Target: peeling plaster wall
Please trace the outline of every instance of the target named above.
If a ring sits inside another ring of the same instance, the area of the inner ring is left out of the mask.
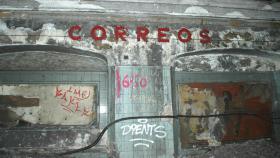
[[[273,71],[280,70],[280,67],[279,62],[273,61],[272,59],[268,59],[243,55],[225,55],[222,54],[218,55],[211,55],[191,56],[178,59],[175,62],[175,66],[177,71],[189,71],[202,72],[204,71],[209,72],[207,71],[214,72],[255,72],[260,71],[258,72],[267,71]]]
[[[137,22],[133,23],[121,22],[100,22],[96,21],[90,22],[78,22],[74,20],[68,22],[61,20],[55,22],[49,23],[37,21],[13,20],[0,20],[0,41],[2,44],[47,44],[62,45],[68,47],[73,47],[85,50],[88,50],[102,54],[108,57],[111,65],[162,65],[171,66],[175,64],[179,69],[184,66],[179,64],[181,59],[175,61],[176,56],[184,53],[212,49],[227,49],[231,48],[250,49],[260,49],[268,52],[279,53],[280,34],[279,27],[277,22],[272,22],[270,28],[258,27],[242,27],[240,21],[229,21],[228,26],[222,26],[209,20],[210,24],[203,24],[199,25],[195,24],[184,24],[142,23]],[[107,39],[101,42],[95,42],[90,36],[90,29],[97,24],[105,27],[107,32]],[[139,25],[147,25],[150,30],[148,38],[148,42],[137,42],[135,29]],[[127,41],[120,41],[116,42],[114,38],[114,25],[121,25],[128,28],[128,34]],[[164,43],[157,42],[157,27],[170,27],[170,42]],[[67,32],[69,27],[74,25],[82,25],[82,30],[80,33],[82,37],[82,41],[74,41],[69,38]],[[187,27],[192,33],[192,40],[188,43],[182,43],[177,38],[177,32],[182,27]],[[210,32],[209,34],[212,39],[211,43],[207,44],[200,43],[199,31],[203,28],[208,28]],[[205,58],[210,58],[211,62],[207,63],[215,70],[215,65],[222,65],[223,60],[209,54],[208,56],[199,57],[200,63],[204,62]],[[268,70],[273,69],[278,69],[278,64],[261,59],[255,58],[252,63],[257,62],[263,64],[258,67],[268,67],[264,65],[272,65],[273,68],[268,68]],[[237,58],[247,58],[241,56],[239,57],[232,57],[236,60],[243,60]],[[200,64],[194,65],[199,69],[203,69]],[[220,58],[226,58],[222,54]],[[240,66],[238,69],[242,69]]]
[[[280,29],[278,4],[270,4],[259,2],[248,9],[238,3],[232,3],[228,6],[224,5],[229,1],[218,1],[214,4],[202,0],[192,1],[164,1],[155,3],[145,0],[135,3],[131,3],[126,1],[120,2],[98,0],[93,2],[66,0],[57,4],[49,4],[54,0],[46,1],[38,0],[30,2],[7,1],[3,0],[0,15],[0,45],[20,45],[24,44],[43,45],[57,45],[67,47],[72,47],[101,54],[106,56],[110,66],[120,66],[121,75],[121,79],[125,78],[125,73],[131,71],[131,76],[135,72],[152,78],[151,89],[147,92],[154,92],[153,95],[139,93],[132,88],[127,90],[120,91],[120,94],[130,96],[126,98],[115,98],[116,107],[114,112],[117,118],[137,115],[165,115],[173,113],[171,97],[171,84],[169,66],[175,66],[176,71],[215,71],[224,72],[247,71],[275,71],[280,69],[278,58],[272,58],[276,54],[280,54]],[[136,120],[115,126],[116,130],[114,134],[116,146],[112,147],[108,144],[110,136],[106,135],[101,141],[102,148],[106,148],[106,152],[117,151],[113,155],[123,157],[136,157],[135,153],[142,157],[148,156],[171,157],[176,153],[175,141],[173,137],[173,121],[166,119],[155,121]],[[157,136],[140,138],[153,138],[154,143],[147,149],[143,146],[138,150],[130,140],[137,134],[132,132],[123,137],[122,128],[127,128],[133,126],[145,124],[154,124],[165,127],[166,137],[158,139]],[[49,148],[74,146],[74,148],[78,148],[95,139],[98,130],[88,131],[80,133],[72,129],[70,134],[73,139],[69,140],[63,135],[63,131],[58,134],[51,133],[47,136],[43,136],[45,141],[55,142]],[[90,29],[96,25],[102,25],[107,30],[107,39],[101,42],[94,41],[90,36]],[[114,25],[121,25],[128,28],[127,42],[114,40]],[[146,26],[150,31],[147,42],[136,42],[136,26]],[[163,43],[157,41],[157,27],[170,27],[169,37],[171,42]],[[178,30],[183,27],[188,28],[192,34],[192,40],[188,43],[182,43],[177,38]],[[82,41],[73,41],[68,36],[68,29],[74,25],[79,25],[83,28],[78,34],[82,36]],[[208,28],[212,43],[201,44],[199,33],[203,28]],[[219,50],[217,54],[213,54],[178,57],[184,54],[193,53],[205,50]],[[207,131],[200,138],[208,141],[214,145],[221,143]],[[267,57],[244,55],[245,50],[261,50]],[[164,70],[144,67],[143,72],[134,67],[121,67],[122,66],[148,66],[165,66]],[[7,68],[5,59],[0,67],[11,69],[17,69],[19,65],[11,63]],[[240,55],[230,54],[225,50],[240,49]],[[47,137],[65,139],[61,143],[48,140]],[[207,126],[211,131],[219,120],[214,120]],[[205,109],[201,103],[202,112],[195,109],[191,112],[197,114],[205,113]],[[75,62],[75,67],[83,66],[85,61]],[[24,56],[16,55],[13,62],[20,58],[24,60]],[[194,123],[198,120],[193,120],[193,131],[197,130]],[[32,65],[31,59],[24,65]],[[62,57],[57,60],[64,60],[68,57]],[[39,58],[38,52],[32,52]],[[255,4],[250,1],[245,4]],[[19,5],[25,3],[25,8]],[[212,108],[210,113],[216,113]],[[32,142],[27,146],[32,148]],[[152,76],[147,72],[152,71]],[[43,67],[41,63],[38,67]],[[90,67],[85,69],[90,71]],[[92,137],[88,136],[94,133]]]

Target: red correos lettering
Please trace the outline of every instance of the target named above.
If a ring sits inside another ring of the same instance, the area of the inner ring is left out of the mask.
[[[163,32],[167,32],[171,30],[168,28],[158,28],[158,42],[169,42],[169,38],[168,38],[166,33]]]
[[[102,26],[98,25],[96,25],[96,26],[92,28],[91,33],[91,37],[96,41],[105,40],[107,38],[106,31]],[[101,31],[101,36],[97,36],[97,31]]]
[[[77,25],[73,26],[71,26],[68,31],[68,36],[73,40],[81,40],[81,36],[75,36],[72,34],[76,31],[80,31],[81,30],[81,26]]]
[[[191,32],[186,28],[181,28],[178,33],[178,38],[181,42],[185,43],[189,42],[192,38],[191,36],[192,36]],[[184,33],[188,34],[187,35],[187,38],[183,38],[182,35]]]
[[[146,42],[147,42],[147,36],[149,33],[149,29],[145,27],[141,26],[139,27],[137,27],[136,31],[137,37],[137,41],[140,41],[141,39]]]
[[[200,37],[203,39],[200,39],[200,41],[202,44],[211,43],[211,38],[209,36],[209,30],[207,29],[202,29],[200,32]]]
[[[95,25],[91,30],[90,34],[93,40],[95,41],[99,41],[106,40],[107,38],[107,33],[105,28],[99,25]],[[113,35],[116,42],[120,39],[123,41],[127,41],[128,31],[127,27],[121,26],[115,26],[114,29],[114,35]],[[185,28],[180,28],[177,34],[177,38],[180,42],[187,43],[191,41],[192,39],[192,34],[189,29]],[[147,27],[143,26],[137,26],[136,29],[136,37],[138,42],[142,40],[146,42],[148,41],[148,36],[150,32],[150,31]],[[157,31],[157,37],[158,42],[170,42],[169,35],[170,28],[158,28]],[[73,40],[82,40],[82,37],[74,33],[82,30],[81,26],[77,25],[74,26],[71,26],[68,31],[68,36]],[[201,44],[211,43],[211,38],[209,35],[209,30],[205,28],[199,32],[200,41]]]
[[[118,40],[120,37],[122,41],[126,41],[125,37],[126,35],[126,30],[125,32],[126,29],[122,26],[115,26],[115,30],[114,28],[115,34],[115,41],[119,41]]]

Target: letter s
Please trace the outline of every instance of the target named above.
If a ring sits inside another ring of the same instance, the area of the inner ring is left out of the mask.
[[[154,135],[158,138],[165,138],[167,134],[166,133],[164,130],[164,126],[157,126],[154,131],[156,134]],[[162,127],[162,131],[161,129]]]
[[[202,44],[211,43],[211,37],[209,37],[209,30],[207,29],[202,29],[200,32],[200,37],[203,39],[200,39],[200,41]]]

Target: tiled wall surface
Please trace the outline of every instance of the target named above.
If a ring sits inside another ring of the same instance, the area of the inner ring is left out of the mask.
[[[171,94],[170,71],[169,67],[121,67],[115,67],[116,79],[115,77],[116,82],[115,111],[116,119],[132,116],[156,116],[172,113]],[[135,119],[133,120],[129,120],[118,123],[115,127],[116,142],[119,151],[120,157],[132,157],[136,158],[145,157],[150,157],[167,158],[172,157],[174,153],[173,134],[173,120],[159,119]]]

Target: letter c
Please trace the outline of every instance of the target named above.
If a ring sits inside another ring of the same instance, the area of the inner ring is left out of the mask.
[[[75,36],[73,35],[74,31],[80,31],[81,30],[81,26],[77,25],[73,26],[71,26],[68,31],[68,36],[73,40],[81,40],[81,36]]]

